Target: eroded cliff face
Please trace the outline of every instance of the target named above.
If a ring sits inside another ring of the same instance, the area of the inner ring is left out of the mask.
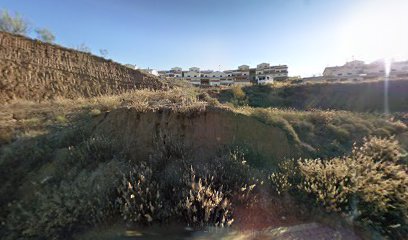
[[[96,96],[102,94],[116,94],[127,90],[134,89],[148,88],[153,89],[160,89],[164,87],[163,83],[153,76],[145,74],[139,71],[128,68],[119,64],[90,54],[77,51],[15,35],[3,32],[0,32],[0,102],[6,102],[15,98],[19,98],[38,101],[53,98],[59,96],[71,98]]]
[[[95,134],[105,136],[111,139],[117,139],[121,145],[127,149],[131,155],[132,159],[148,159],[151,154],[155,154],[157,144],[162,145],[171,144],[175,143],[185,147],[191,151],[195,157],[201,158],[205,160],[213,156],[217,151],[226,147],[242,146],[259,156],[259,160],[274,165],[284,158],[294,157],[298,151],[297,147],[289,142],[286,133],[281,129],[267,125],[249,116],[215,108],[208,108],[203,111],[184,113],[167,110],[140,112],[135,109],[129,109],[121,108],[108,113],[95,119]]]

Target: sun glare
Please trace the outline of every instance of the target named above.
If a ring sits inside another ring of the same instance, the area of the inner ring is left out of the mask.
[[[339,43],[341,58],[348,58],[353,57],[367,61],[371,61],[382,58],[408,59],[408,14],[406,14],[408,10],[408,1],[397,1],[364,1],[364,4],[356,6],[350,14],[345,20],[339,31]]]
[[[387,57],[387,58],[384,59],[385,69],[385,73],[386,77],[388,77],[390,73],[391,69],[391,65],[392,61],[391,59]]]

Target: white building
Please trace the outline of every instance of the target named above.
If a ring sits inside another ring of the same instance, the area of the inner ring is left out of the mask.
[[[124,66],[125,66],[132,69],[138,69],[140,68],[136,65],[130,64],[124,64]]]
[[[262,63],[257,65],[255,80],[258,81],[256,82],[261,81],[262,83],[267,82],[273,82],[274,79],[279,80],[286,80],[288,77],[288,69],[287,65],[283,65],[271,66],[267,63]]]
[[[247,85],[251,84],[250,73],[250,72],[249,68],[240,68],[242,69],[234,70],[231,73],[234,83],[234,84],[239,85]]]
[[[196,67],[192,67],[188,69],[190,70],[188,71],[195,72],[200,72],[200,68]]]
[[[238,67],[238,70],[245,71],[249,71],[250,67],[251,66],[246,65],[242,65]]]
[[[248,70],[234,70],[231,72],[232,76],[237,77],[241,77],[247,79],[245,78],[249,78],[250,70],[249,72],[249,68]]]
[[[173,68],[169,71],[160,71],[160,75],[175,79],[182,78],[188,81],[194,85],[207,86],[232,85],[248,85],[254,82],[260,84],[272,83],[275,78],[287,78],[288,73],[286,65],[270,66],[270,63],[262,63],[256,66],[258,67],[252,69],[247,65],[238,66],[238,68],[234,70],[218,71],[208,70],[200,71],[200,68],[194,67],[189,68],[189,71],[182,71],[182,69],[177,67]]]
[[[174,72],[181,72],[182,70],[182,68],[178,67],[175,67],[171,68],[171,71]]]
[[[273,75],[271,74],[258,74],[260,75],[256,75],[255,79],[256,83],[262,85],[269,84],[273,83],[274,79],[273,80]]]
[[[326,67],[323,73],[324,79],[328,81],[358,81],[366,79],[379,79],[383,78],[386,73],[385,64],[384,60],[380,60],[367,64],[362,61],[354,60],[355,61],[348,62],[342,66]],[[401,62],[391,62],[389,72],[389,78],[397,78],[408,77],[408,61]]]
[[[218,86],[222,83],[220,82],[225,80],[223,79],[226,79],[226,74],[224,72],[218,71],[214,71],[208,75],[209,77],[209,82],[210,86]]]
[[[183,73],[183,79],[184,79],[190,82],[194,85],[201,85],[201,74],[198,68],[190,68],[189,71]]]
[[[235,77],[234,79],[233,74],[234,70],[226,70],[225,72],[224,70],[225,78],[221,83],[223,85],[230,85],[234,84],[234,81]]]
[[[201,71],[200,74],[200,85],[205,86],[217,86],[221,85],[221,80],[222,82],[225,78],[225,73],[220,71],[217,71],[207,70],[205,71]]]
[[[184,77],[184,78],[188,79],[193,78],[200,78],[201,76],[199,72],[192,71],[188,71],[183,73]]]
[[[267,69],[271,66],[270,65],[269,63],[260,63],[262,64],[258,64],[256,68],[258,70]]]
[[[170,69],[172,70],[168,70],[158,71],[158,74],[163,77],[170,78],[182,78],[182,68],[178,67],[174,67]]]
[[[391,74],[395,73],[396,74],[404,74],[404,75],[408,74],[408,61],[402,61],[398,62],[392,62],[391,65]]]
[[[323,77],[330,81],[338,81],[355,80],[353,81],[361,80],[366,73],[365,74],[364,67],[365,65],[363,61],[353,60],[355,61],[347,62],[345,65],[341,66],[329,67],[325,68],[324,72],[323,73]],[[377,69],[374,70],[377,71]]]
[[[286,65],[279,65],[275,66],[272,66],[271,69],[271,73],[275,79],[284,80],[286,80],[288,77],[288,66]]]
[[[142,72],[151,74],[155,76],[159,76],[159,74],[157,70],[152,69],[148,68],[149,69],[140,69],[141,72],[142,70]]]

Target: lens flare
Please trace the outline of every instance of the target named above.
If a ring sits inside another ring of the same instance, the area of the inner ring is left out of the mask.
[[[385,69],[385,73],[386,77],[389,77],[391,68],[391,62],[390,58],[385,58],[384,61],[385,67],[384,65]]]
[[[387,59],[384,59],[385,76],[384,77],[384,113],[388,115],[390,111],[389,110],[389,78],[391,67],[391,61],[389,58],[385,58]]]

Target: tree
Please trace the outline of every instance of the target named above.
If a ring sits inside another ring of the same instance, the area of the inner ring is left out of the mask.
[[[38,28],[34,31],[37,33],[37,38],[41,40],[42,41],[49,43],[53,43],[55,41],[55,37],[48,29],[42,28]]]
[[[29,27],[29,23],[24,19],[17,13],[16,12],[14,17],[9,14],[7,10],[3,10],[0,14],[0,31],[3,31],[15,34],[23,35],[27,35],[27,34]]]
[[[91,53],[91,49],[84,43],[80,43],[82,44],[78,46],[77,45],[76,50],[87,53]]]
[[[104,58],[106,58],[108,54],[108,50],[106,49],[100,49],[99,51],[101,56]]]

